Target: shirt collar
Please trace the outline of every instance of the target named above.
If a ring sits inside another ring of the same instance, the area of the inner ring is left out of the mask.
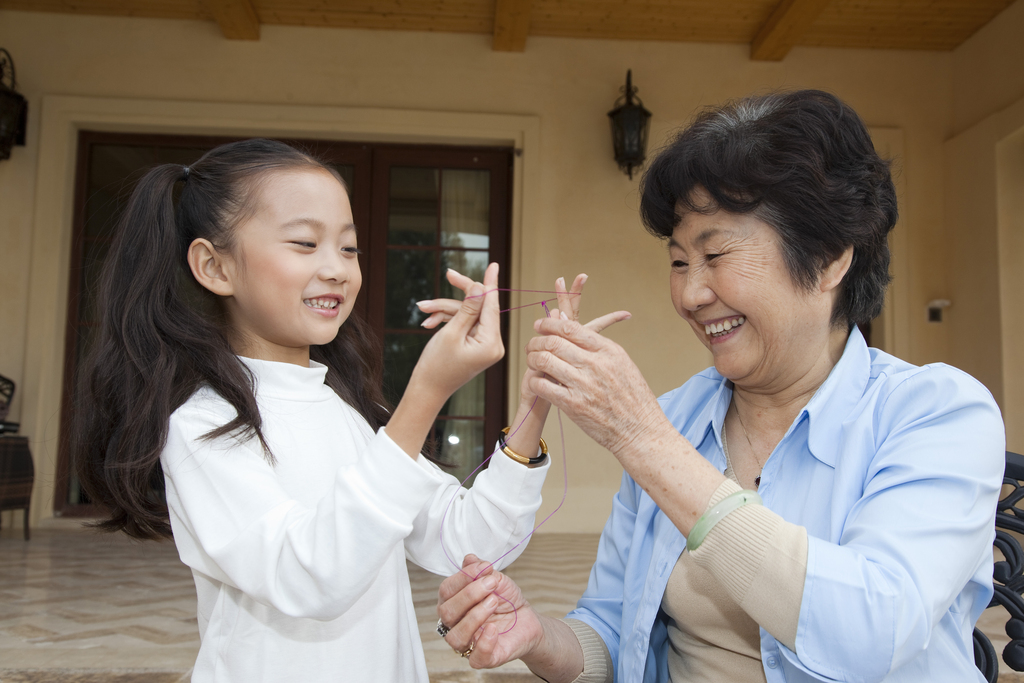
[[[261,360],[237,356],[252,373],[255,379],[257,396],[261,398],[271,397],[303,401],[321,401],[331,397],[334,391],[324,384],[328,368],[312,359],[308,368],[289,363]]]
[[[820,461],[834,468],[839,450],[835,448],[843,422],[863,395],[869,379],[871,360],[867,345],[856,325],[850,333],[843,354],[826,379],[794,421],[794,426],[806,416],[809,421],[809,435],[808,446],[813,456]],[[685,436],[698,450],[710,431],[714,435],[719,450],[708,458],[713,464],[725,466],[721,432],[732,395],[732,382],[722,377],[718,388],[697,414]]]
[[[871,360],[869,349],[859,329],[855,325],[849,335],[843,354],[824,382],[798,416],[797,422],[806,414],[809,421],[808,447],[814,457],[820,461],[834,468],[840,451],[837,445],[840,441],[842,426],[849,416],[855,413],[854,407],[862,399],[870,378]]]

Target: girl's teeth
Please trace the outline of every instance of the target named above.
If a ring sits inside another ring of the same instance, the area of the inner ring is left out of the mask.
[[[745,317],[741,316],[737,318],[727,320],[720,323],[705,325],[705,333],[710,336],[718,336],[722,334],[738,327],[745,322]]]
[[[313,308],[328,309],[333,309],[340,303],[334,299],[323,299],[319,298],[317,299],[310,299],[304,300],[305,304]]]

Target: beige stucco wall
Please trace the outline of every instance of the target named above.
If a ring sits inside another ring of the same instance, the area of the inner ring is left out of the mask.
[[[952,67],[953,87],[953,133],[959,133],[976,124],[993,113],[1012,104],[1024,96],[1024,3],[1019,0],[1011,5],[954,51]]]
[[[1017,1],[958,48],[952,55],[953,101],[953,127],[945,148],[945,197],[949,298],[954,302],[947,315],[950,361],[982,380],[1000,401],[1007,430],[1007,449],[1024,452],[1024,382],[1024,324],[1019,313],[1024,296],[1024,127],[1024,19],[1024,2]]]
[[[832,90],[852,104],[869,124],[901,142],[902,246],[897,270],[906,304],[900,354],[915,363],[958,360],[951,353],[949,326],[926,323],[925,302],[951,296],[948,269],[957,263],[945,240],[944,143],[954,131],[956,53],[796,49],[781,63],[750,62],[746,46],[625,42],[530,38],[525,53],[496,53],[485,36],[264,26],[260,42],[227,42],[213,24],[0,11],[0,43],[15,56],[21,91],[30,99],[29,144],[0,165],[0,369],[20,384],[12,416],[32,439],[38,473],[33,519],[50,516],[60,393],[52,388],[60,373],[66,293],[67,183],[50,175],[66,172],[68,130],[52,123],[43,130],[44,107],[67,107],[78,96],[90,106],[111,97],[136,101],[119,124],[116,106],[103,118],[105,127],[184,132],[224,130],[224,111],[239,115],[238,132],[281,129],[272,121],[318,120],[313,128],[333,137],[377,133],[385,139],[465,139],[467,134],[445,129],[444,120],[473,121],[473,115],[493,115],[535,132],[510,142],[526,144],[519,168],[513,287],[542,288],[558,276],[589,272],[585,316],[625,307],[635,316],[607,333],[628,348],[657,393],[673,388],[707,365],[710,358],[671,309],[666,287],[667,261],[661,246],[642,231],[637,218],[637,184],[618,171],[612,160],[606,114],[629,67],[646,106],[654,113],[652,137],[656,148],[700,106],[774,87],[816,87]],[[570,489],[567,504],[545,527],[552,531],[598,531],[622,472],[616,462],[567,422],[566,435]],[[394,112],[392,124],[375,128],[359,114],[369,108]],[[561,497],[561,476],[554,470],[545,493],[547,510]],[[519,347],[528,339],[531,312],[519,318]],[[189,118],[190,103],[202,103],[211,118]],[[559,443],[554,420],[545,433],[551,443]],[[513,367],[522,369],[521,354],[511,348]],[[498,140],[498,125],[480,138]],[[416,126],[423,111],[433,124]]]

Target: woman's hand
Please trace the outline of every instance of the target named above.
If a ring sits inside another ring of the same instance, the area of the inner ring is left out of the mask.
[[[567,292],[564,279],[560,277],[555,281],[555,290],[557,302],[557,308],[547,309],[547,317],[557,319],[565,319],[578,321],[583,288],[588,278],[587,274],[578,274],[571,287]],[[539,374],[528,367],[521,383],[520,411],[534,407],[535,412],[539,411],[546,415],[550,405],[547,401],[539,399],[529,386],[529,380]],[[513,424],[518,424],[520,420],[516,420]]]
[[[509,578],[470,553],[463,561],[462,571],[447,578],[440,586],[437,611],[442,623],[450,629],[444,640],[456,651],[462,653],[474,646],[468,658],[472,668],[492,668],[521,657],[537,646],[543,636],[543,628],[536,613],[522,595],[518,586]]]
[[[615,316],[628,317],[628,313],[618,311],[584,326],[572,321],[547,319],[538,321],[534,328],[542,335],[531,340],[527,346],[527,364],[536,374],[530,379],[531,389],[539,396],[561,409],[592,438],[617,456],[637,439],[648,433],[650,426],[667,422],[655,396],[637,367],[622,347],[598,334],[593,327],[594,323]]]
[[[450,628],[444,640],[457,652],[464,653],[471,649],[468,659],[472,668],[492,668],[515,659],[522,659],[535,674],[552,683],[572,681],[584,670],[583,652],[577,638],[565,623],[537,613],[524,598],[518,586],[507,577],[473,555],[467,555],[463,562],[463,573],[458,573],[445,580],[440,587],[437,611],[442,623]]]

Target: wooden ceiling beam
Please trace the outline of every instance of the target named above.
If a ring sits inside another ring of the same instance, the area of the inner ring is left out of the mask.
[[[497,51],[524,52],[529,28],[533,0],[496,0],[492,50]]]
[[[830,0],[782,0],[756,35],[751,45],[751,59],[761,61],[781,61],[808,30]]]
[[[233,40],[260,40],[260,21],[251,0],[202,0],[206,9],[218,23],[225,38]]]

